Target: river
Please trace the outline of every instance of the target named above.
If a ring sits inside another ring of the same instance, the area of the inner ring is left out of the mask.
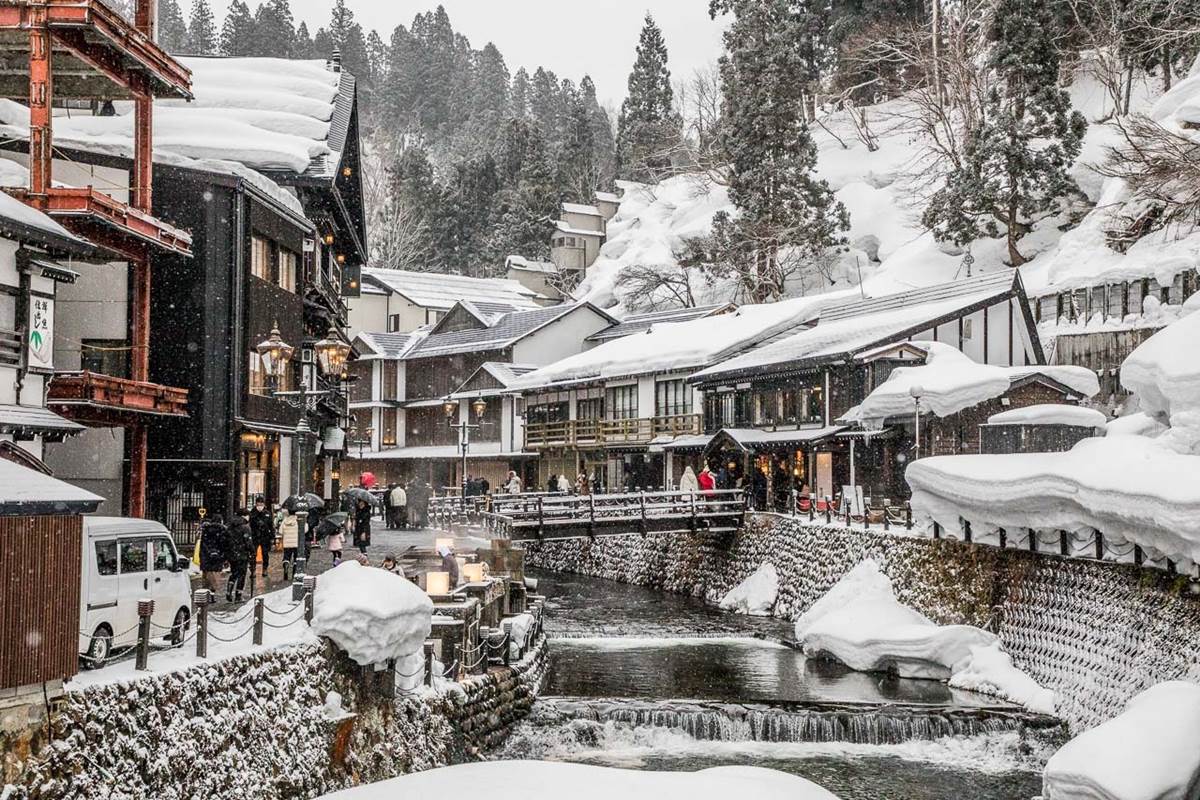
[[[653,770],[695,770],[717,765],[746,764],[775,768],[814,780],[846,800],[1026,800],[1040,793],[1040,770],[1052,746],[1050,733],[1028,729],[1018,709],[993,698],[949,688],[941,683],[854,672],[836,664],[807,658],[788,644],[792,628],[787,622],[727,614],[699,600],[582,576],[534,572],[546,601],[551,664],[543,696],[495,757],[551,759]]]

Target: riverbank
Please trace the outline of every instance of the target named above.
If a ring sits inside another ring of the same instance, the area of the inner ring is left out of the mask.
[[[1163,680],[1200,677],[1200,664],[1194,660],[1194,642],[1200,640],[1200,600],[1186,593],[1185,582],[1165,574],[1128,565],[1065,558],[957,542],[818,525],[773,515],[756,515],[736,534],[632,534],[526,544],[526,564],[549,570],[595,576],[715,602],[767,561],[778,570],[780,587],[773,613],[777,619],[794,620],[854,566],[868,558],[875,559],[894,583],[899,599],[939,623],[968,623],[996,631],[1016,665],[1058,696],[1056,712],[1074,731],[1090,727],[1117,714],[1132,695]]]

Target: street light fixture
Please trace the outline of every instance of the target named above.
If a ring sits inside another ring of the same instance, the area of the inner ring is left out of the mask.
[[[269,376],[277,380],[281,378],[294,352],[294,347],[285,343],[275,322],[268,338],[257,345],[255,349],[261,359],[265,373]]]
[[[910,394],[914,400],[914,460],[920,459],[920,416],[921,410],[920,403],[920,399],[924,392],[923,386],[919,385],[912,385],[910,388]]]
[[[314,350],[320,369],[325,376],[341,375],[351,351],[350,345],[344,342],[338,334],[335,328],[331,326],[328,331],[326,337],[314,343]]]
[[[475,425],[466,420],[455,423],[454,418],[459,409],[459,403],[448,396],[443,403],[443,410],[446,416],[448,428],[458,428],[461,452],[461,500],[462,514],[466,517],[467,475],[467,458],[470,442],[470,431],[481,428],[483,424],[482,419],[487,407],[486,401],[481,397],[476,398],[471,404],[471,408],[479,422]]]

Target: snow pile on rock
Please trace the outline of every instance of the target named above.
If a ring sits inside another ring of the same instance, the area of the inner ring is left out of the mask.
[[[1122,714],[1073,738],[1050,758],[1043,773],[1044,800],[1185,800],[1200,784],[1200,686],[1186,681],[1170,681],[1154,686],[1131,698]]]
[[[911,367],[899,367],[856,408],[844,418],[860,422],[869,427],[878,428],[890,417],[913,414],[914,408],[913,389],[919,394],[922,410],[931,412],[937,417],[945,417],[1004,394],[1013,381],[1035,372],[1047,375],[1089,398],[1099,392],[1099,385],[1095,374],[1086,368],[1070,366],[1005,367],[980,364],[950,345],[936,342],[914,342],[928,353],[925,364]]]
[[[1137,348],[1121,365],[1121,383],[1138,396],[1141,410],[1161,417],[1175,426],[1188,420],[1175,419],[1180,415],[1200,415],[1200,313],[1191,313],[1156,333]]]
[[[1001,412],[988,417],[988,425],[1058,425],[1093,428],[1100,432],[1105,432],[1108,421],[1104,413],[1095,409],[1061,404],[1040,404]]]
[[[531,792],[548,797],[569,797],[573,800],[610,800],[615,797],[631,800],[727,800],[732,797],[753,795],[758,800],[838,800],[836,796],[811,781],[779,771],[757,767],[726,766],[691,772],[656,772],[547,761],[494,761],[462,764],[430,770],[324,795],[322,800],[397,800],[410,797],[468,797],[485,790],[488,800],[527,800]]]
[[[895,670],[901,677],[949,680],[952,685],[1000,696],[1047,714],[1053,711],[1053,693],[1043,689],[1013,665],[994,634],[969,625],[939,625],[898,601],[891,582],[875,561],[868,559],[855,566],[794,623],[796,636],[807,656],[829,655],[857,671]]]
[[[430,632],[433,604],[429,597],[412,583],[400,576],[375,567],[364,566],[355,561],[346,562],[320,575],[314,597],[314,614],[311,626],[313,632],[331,639],[359,664],[370,665],[403,658],[419,651]]]
[[[771,562],[765,562],[756,571],[727,593],[719,602],[719,608],[741,614],[759,616],[770,616],[774,608],[779,590],[779,578],[777,570]]]

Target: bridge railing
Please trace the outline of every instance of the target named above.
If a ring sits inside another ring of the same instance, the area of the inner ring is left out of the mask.
[[[711,527],[715,521],[728,521],[740,526],[746,512],[746,496],[744,490],[732,489],[707,492],[667,491],[577,495],[494,496],[490,510],[482,513],[480,518],[485,527],[495,533],[512,536],[526,534],[541,536],[552,531],[571,527],[592,535],[599,529],[622,530],[628,532],[670,529],[697,530]]]

